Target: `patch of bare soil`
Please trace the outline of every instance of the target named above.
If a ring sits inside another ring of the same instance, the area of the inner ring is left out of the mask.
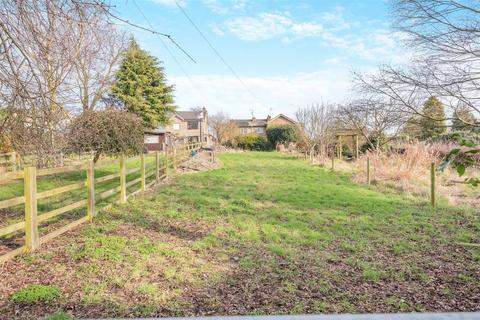
[[[407,272],[397,259],[387,252],[378,252],[372,259],[385,265],[389,270],[389,275],[377,281],[366,281],[362,276],[362,270],[357,266],[347,262],[350,253],[339,253],[340,257],[330,259],[315,252],[316,258],[308,253],[296,260],[274,256],[261,250],[254,252],[250,249],[245,248],[243,257],[236,257],[233,262],[238,266],[234,271],[225,276],[223,282],[209,283],[202,287],[192,288],[187,296],[189,308],[184,313],[191,316],[221,315],[272,314],[365,313],[417,312],[480,311],[480,293],[478,268],[469,272],[473,279],[465,281],[457,276],[465,269],[465,260],[470,259],[465,251],[458,248],[442,248],[428,256],[416,256],[415,259],[427,273],[421,277]],[[240,267],[237,261],[254,261],[251,267]],[[446,252],[457,252],[454,256],[445,255]],[[331,252],[337,250],[330,247]]]
[[[220,162],[216,156],[214,151],[206,150],[201,150],[189,159],[181,164],[177,169],[177,171],[182,173],[197,172],[212,170],[220,167]]]

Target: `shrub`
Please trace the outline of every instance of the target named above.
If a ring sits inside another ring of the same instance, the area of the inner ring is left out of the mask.
[[[298,134],[296,128],[290,125],[278,125],[267,128],[266,133],[268,140],[272,146],[277,146],[278,144],[282,144],[290,142],[294,142],[298,140]]]
[[[377,147],[377,145],[380,150],[383,150],[387,148],[386,144],[386,140],[385,136],[381,135],[374,136],[372,135],[368,137],[368,141],[367,141],[360,146],[360,152],[365,153],[368,151],[374,151]]]
[[[271,149],[271,145],[269,142],[266,137],[255,134],[247,134],[249,135],[240,136],[236,139],[236,143],[238,147],[243,149],[248,150],[266,151]]]
[[[38,284],[29,284],[29,285],[13,294],[10,299],[15,302],[27,303],[44,302],[49,302],[54,300],[60,296],[60,291],[58,287],[53,286],[49,286]]]
[[[450,141],[457,142],[459,138],[471,141],[475,143],[476,144],[480,144],[480,132],[477,132],[473,130],[469,130],[471,131],[461,131],[451,132],[446,134],[440,135],[431,139],[432,142],[437,142]]]
[[[78,117],[74,119],[69,129],[68,138],[68,151],[80,153],[83,152],[93,152],[95,162],[103,155],[137,154],[143,152],[144,131],[143,122],[141,118],[131,113],[124,111],[112,109],[97,111],[85,111]]]

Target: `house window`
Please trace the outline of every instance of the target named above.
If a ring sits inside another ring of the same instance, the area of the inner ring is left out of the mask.
[[[240,128],[240,133],[243,134],[247,134],[248,132],[248,128],[242,128],[244,127]]]
[[[264,132],[264,128],[262,127],[257,127],[256,129],[256,133],[259,134],[263,134]]]
[[[187,129],[190,130],[197,130],[198,128],[198,121],[188,121],[187,124]]]
[[[180,124],[178,123],[174,123],[173,126],[173,130],[180,130]]]

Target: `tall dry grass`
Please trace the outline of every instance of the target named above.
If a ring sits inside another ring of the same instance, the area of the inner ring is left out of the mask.
[[[394,147],[391,151],[369,152],[360,156],[358,160],[348,161],[335,160],[335,170],[351,173],[354,183],[366,183],[366,176],[367,158],[370,158],[371,182],[380,188],[402,193],[419,198],[430,199],[430,168],[432,161],[438,166],[449,151],[459,145],[451,142],[439,142],[435,143],[417,142]],[[437,193],[442,199],[446,199],[451,204],[457,204],[480,208],[480,187],[473,187],[464,183],[466,177],[480,176],[480,170],[470,167],[465,177],[459,177],[454,170],[448,168],[443,171],[437,171]],[[314,164],[319,164],[331,168],[331,158],[322,157],[314,159]]]

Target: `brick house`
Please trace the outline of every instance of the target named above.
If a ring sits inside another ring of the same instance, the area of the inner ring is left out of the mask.
[[[238,128],[238,135],[245,135],[254,133],[261,135],[266,135],[266,130],[269,126],[276,125],[296,125],[296,122],[290,118],[282,114],[280,114],[272,118],[269,114],[266,119],[258,119],[254,117],[250,119],[242,120],[243,119],[231,120],[236,124]]]
[[[148,151],[159,151],[164,150],[164,146],[167,145],[173,141],[186,143],[201,142],[205,145],[209,146],[212,142],[212,137],[208,125],[208,113],[205,107],[201,109],[193,111],[178,111],[172,114],[168,125],[151,129],[145,132],[144,142],[145,146]]]

